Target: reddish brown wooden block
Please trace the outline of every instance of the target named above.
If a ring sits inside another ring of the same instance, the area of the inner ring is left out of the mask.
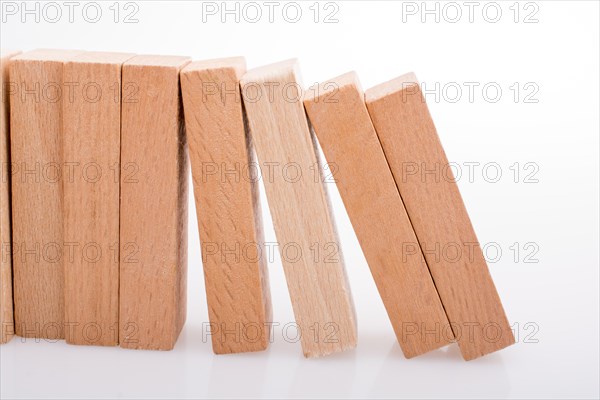
[[[456,181],[424,172],[439,169],[449,165],[416,78],[413,74],[408,74],[366,91],[366,101],[369,112],[417,236],[464,358],[469,360],[503,348],[514,343],[513,335],[462,199]],[[450,253],[441,249],[455,249]]]
[[[21,52],[13,52],[1,52],[0,57],[0,87],[2,99],[0,110],[0,165],[1,169],[0,184],[0,248],[1,252],[0,269],[0,344],[5,343],[11,339],[14,334],[14,323],[12,279],[12,259],[10,211],[10,136],[9,121],[10,113],[9,90],[14,90],[16,86],[9,83],[9,69],[10,59]]]
[[[64,82],[74,88],[72,95],[63,99],[63,161],[73,166],[73,175],[64,177],[64,240],[71,245],[73,253],[65,262],[65,303],[66,341],[72,344],[112,346],[118,344],[119,323],[119,173],[121,117],[121,65],[133,55],[118,53],[89,52],[81,54],[64,65]]]
[[[252,147],[245,129],[239,82],[246,69],[244,58],[240,57],[191,63],[181,73],[182,88],[199,229],[202,246],[205,283],[212,333],[211,338],[214,352],[218,354],[265,350],[268,346],[270,332],[269,325],[272,316],[266,261],[261,247],[264,242],[257,179],[248,175],[250,165],[255,162]]]
[[[63,195],[62,176],[65,169],[62,154],[63,137],[62,116],[62,101],[66,91],[63,82],[63,64],[81,52],[56,50],[35,50],[13,57],[10,66],[10,79],[12,83],[10,98],[11,109],[10,122],[11,130],[13,269],[14,275],[14,298],[16,334],[23,337],[36,337],[52,339],[64,338],[64,284],[65,252],[63,229]]]
[[[405,356],[409,358],[446,345],[453,339],[453,334],[391,172],[366,108],[362,90],[355,73],[348,73],[317,86],[308,91],[304,102],[309,118],[329,164],[335,166],[335,180],[391,321],[398,340]]]
[[[120,237],[121,244],[120,271],[120,329],[121,347],[142,349],[169,350],[173,348],[186,319],[187,289],[187,228],[188,180],[189,166],[180,95],[179,72],[190,60],[186,57],[141,55],[128,60],[123,67],[123,86],[121,153],[121,214]]]

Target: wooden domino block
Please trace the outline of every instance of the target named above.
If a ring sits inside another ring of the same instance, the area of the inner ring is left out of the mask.
[[[12,58],[10,65],[10,80],[13,86],[10,93],[11,163],[12,213],[14,296],[16,334],[23,337],[35,337],[51,339],[64,338],[64,273],[63,198],[62,177],[64,170],[62,154],[63,133],[62,126],[62,100],[66,91],[63,82],[63,67],[65,62],[80,53],[76,51],[49,50],[43,49],[28,52]]]
[[[123,93],[121,147],[121,214],[120,237],[121,244],[120,271],[120,335],[121,347],[140,349],[169,350],[173,348],[186,319],[187,289],[187,228],[188,180],[189,166],[180,93],[179,72],[190,61],[188,57],[139,55],[129,60],[123,65]]]
[[[261,213],[258,195],[257,178],[250,175],[250,167],[254,163],[252,147],[245,129],[239,82],[246,69],[245,60],[240,57],[191,63],[182,71],[181,76],[187,134],[189,145],[199,230],[202,247],[202,254],[213,350],[216,354],[258,351],[267,349],[270,332],[269,326],[272,314],[266,262],[262,248],[263,240]]]
[[[1,247],[0,274],[0,344],[5,343],[11,339],[14,334],[14,323],[12,279],[12,263],[10,209],[10,146],[9,123],[10,109],[9,104],[9,90],[14,90],[16,85],[11,85],[9,81],[9,67],[10,59],[21,52],[1,52],[0,57],[0,86],[2,101],[0,109],[0,166],[1,170],[0,193],[0,243]]]
[[[77,56],[64,66],[64,82],[73,88],[69,95],[63,98],[63,153],[65,165],[70,166],[69,174],[63,177],[64,197],[64,240],[70,251],[65,260],[65,334],[67,342],[71,344],[112,346],[118,344],[119,294],[119,178],[121,116],[121,66],[132,55],[119,53],[87,52]]]
[[[322,147],[329,165],[333,165],[336,172],[335,179],[343,201],[374,278],[400,345],[407,359],[448,344],[454,337],[426,263],[366,108],[363,93],[355,73],[349,73],[318,85],[307,92],[304,102],[309,119]]]
[[[470,360],[513,344],[514,338],[459,191],[446,157],[414,73],[408,74],[366,91],[366,101],[369,112],[429,267],[464,358]]]
[[[308,357],[319,356],[341,351],[355,347],[357,337],[354,307],[332,214],[321,174],[315,176],[314,172],[322,172],[319,166],[314,135],[310,133],[302,101],[302,91],[298,77],[296,60],[291,60],[251,70],[244,75],[241,82],[242,92],[250,130],[263,174],[263,179],[296,320],[300,333],[304,355]]]

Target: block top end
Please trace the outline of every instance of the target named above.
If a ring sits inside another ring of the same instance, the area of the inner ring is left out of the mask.
[[[291,77],[298,82],[299,80],[299,67],[297,59],[291,59],[255,68],[250,70],[243,76],[241,81],[242,85],[252,82],[265,82],[282,80],[282,78]]]
[[[87,51],[78,54],[67,62],[74,63],[97,64],[121,64],[136,55],[128,53],[110,52],[99,52],[93,51],[87,52]]]
[[[191,60],[191,58],[186,56],[175,56],[153,55],[137,55],[125,61],[125,66],[138,66],[161,67],[165,67],[182,68],[188,64]]]
[[[314,101],[322,97],[332,95],[337,91],[345,87],[355,87],[359,93],[362,93],[362,88],[356,71],[352,71],[320,83],[316,86],[318,87],[312,86],[309,90],[305,91],[304,102]]]
[[[21,54],[21,51],[15,50],[0,50],[0,59],[4,60],[5,59],[9,59],[18,55]]]
[[[43,49],[42,49],[36,49],[15,56],[12,60],[23,61],[38,61],[61,62],[69,61],[78,55],[82,53],[82,51],[76,50]]]
[[[237,72],[238,76],[243,75],[246,69],[246,62],[244,57],[230,57],[228,58],[223,58],[207,60],[197,61],[192,62],[185,67],[181,72],[182,74],[212,70],[229,69],[233,69]]]
[[[411,72],[368,89],[365,93],[365,99],[367,103],[374,102],[391,94],[405,90],[409,87],[418,86],[419,82],[415,74]]]

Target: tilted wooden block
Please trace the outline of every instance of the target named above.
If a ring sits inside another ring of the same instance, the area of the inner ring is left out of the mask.
[[[35,337],[51,339],[64,338],[64,271],[67,254],[63,234],[63,177],[65,170],[62,154],[63,135],[62,120],[62,101],[67,92],[63,82],[63,63],[81,52],[43,49],[29,52],[14,57],[10,64],[10,80],[13,85],[10,96],[11,111],[10,122],[11,131],[13,264],[14,282],[14,299],[16,334],[23,337]]]
[[[336,172],[335,179],[349,216],[370,268],[404,354],[409,358],[448,344],[454,337],[431,276],[373,126],[365,105],[363,93],[355,73],[349,73],[318,85],[307,92],[304,102],[309,119],[322,147],[328,162]]]
[[[259,162],[263,172],[263,178],[296,320],[301,334],[301,342],[304,354],[309,357],[330,354],[355,347],[357,337],[354,307],[328,197],[320,173],[315,180],[314,171],[322,172],[318,163],[315,139],[310,133],[302,101],[302,91],[298,78],[296,60],[291,60],[248,71],[241,80],[242,92],[252,138],[255,144]]]
[[[120,333],[121,347],[142,349],[169,350],[173,348],[186,319],[187,289],[187,258],[188,178],[189,166],[180,94],[179,71],[190,61],[188,57],[139,55],[129,60],[123,65],[123,87],[121,150],[121,212],[120,239],[121,243],[120,272]]]
[[[269,326],[272,316],[267,266],[262,247],[264,239],[256,176],[251,176],[251,164],[255,164],[252,146],[245,131],[244,119],[239,82],[246,69],[245,60],[241,57],[191,63],[181,73],[182,89],[200,237],[202,245],[202,254],[213,350],[218,354],[265,350],[268,346],[270,331]]]
[[[64,162],[72,167],[73,174],[64,178],[64,240],[72,247],[72,256],[65,260],[65,334],[67,342],[72,344],[109,346],[118,344],[119,323],[119,180],[121,109],[121,65],[133,55],[118,53],[89,52],[81,54],[64,65],[64,82],[74,88],[70,96],[63,98],[63,150]]]
[[[9,90],[16,90],[16,86],[9,83],[9,69],[10,59],[21,52],[15,51],[0,53],[0,87],[2,99],[0,110],[0,166],[1,170],[0,193],[0,244],[1,248],[0,273],[0,344],[5,343],[11,339],[14,334],[14,323],[12,279],[12,253],[10,213],[10,180],[11,176],[10,163],[10,142],[9,125],[10,113]]]
[[[366,101],[369,112],[425,257],[464,358],[469,360],[503,348],[514,343],[513,335],[456,183],[450,169],[443,169],[449,165],[416,78],[413,74],[408,74],[366,91]],[[445,171],[437,174],[427,171]]]

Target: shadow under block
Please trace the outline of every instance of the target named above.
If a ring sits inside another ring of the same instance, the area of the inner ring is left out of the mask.
[[[8,92],[16,87],[9,83],[9,69],[10,59],[21,52],[1,52],[0,57],[0,84],[2,100],[0,111],[0,164],[1,168],[0,195],[0,243],[1,247],[0,274],[0,344],[8,342],[14,334],[14,314],[13,310],[12,269],[10,206],[10,137],[9,122],[10,112]]]
[[[513,344],[514,338],[456,183],[453,179],[448,179],[446,173],[436,175],[428,171],[443,170],[448,162],[427,107],[418,82],[413,74],[408,74],[366,91],[366,103],[374,125],[429,267],[464,358],[470,360]]]
[[[357,77],[354,73],[349,73],[319,85],[317,91],[309,90],[304,100],[306,111],[329,165],[335,165],[335,179],[343,201],[364,253],[404,355],[409,358],[449,344],[454,338],[436,289],[373,126],[364,102],[364,96]]]
[[[211,338],[214,352],[218,354],[266,350],[268,345],[272,315],[267,266],[264,251],[260,246],[264,243],[262,221],[258,193],[258,180],[248,175],[249,167],[256,162],[253,158],[253,149],[245,130],[239,82],[246,69],[244,59],[240,57],[191,63],[181,72],[181,81],[199,230],[201,242],[207,300],[212,333]]]
[[[120,239],[121,243],[120,264],[120,347],[140,349],[169,350],[174,347],[186,319],[187,290],[187,260],[188,178],[189,166],[180,94],[179,71],[190,61],[188,57],[139,55],[129,60],[123,65],[123,86],[121,149],[121,180]]]
[[[314,170],[322,172],[319,166],[314,135],[311,134],[302,102],[296,60],[291,60],[248,71],[242,79],[241,86],[250,130],[263,174],[271,175],[263,179],[297,325],[300,331],[302,348],[305,356],[310,357],[319,356],[354,348],[357,340],[356,321],[353,303],[328,197],[321,175],[315,180]],[[265,172],[270,167],[274,173]]]
[[[34,337],[52,339],[64,338],[64,276],[63,195],[61,173],[64,169],[62,154],[63,133],[61,101],[64,93],[63,76],[64,63],[80,53],[76,51],[48,50],[35,50],[13,57],[10,64],[10,80],[13,84],[10,95],[11,161],[13,167],[11,183],[12,191],[13,279],[15,322],[16,334],[23,337]]]
[[[64,133],[63,154],[65,165],[72,166],[73,174],[64,176],[64,241],[71,246],[72,256],[65,259],[65,339],[70,344],[113,346],[118,344],[119,298],[119,181],[121,100],[119,90],[121,86],[121,65],[132,55],[119,53],[85,52],[64,65],[64,83],[74,87],[70,96],[63,98],[63,129]]]

